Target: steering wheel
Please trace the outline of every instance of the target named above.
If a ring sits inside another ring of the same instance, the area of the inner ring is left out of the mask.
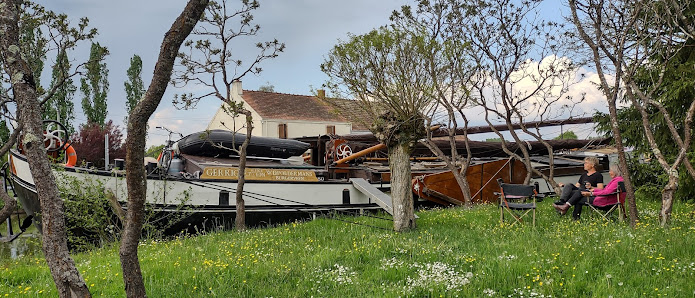
[[[61,150],[64,148],[68,141],[68,136],[66,127],[61,123],[57,121],[53,120],[43,120],[43,137],[44,145],[48,152],[53,152]]]
[[[342,159],[349,156],[353,153],[351,148],[350,147],[347,143],[341,143],[336,149],[336,155],[337,159]]]

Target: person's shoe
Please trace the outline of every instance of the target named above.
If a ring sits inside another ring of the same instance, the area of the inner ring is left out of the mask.
[[[565,204],[560,205],[554,204],[553,206],[557,211],[561,215],[565,215],[567,212],[570,206],[571,205]]]

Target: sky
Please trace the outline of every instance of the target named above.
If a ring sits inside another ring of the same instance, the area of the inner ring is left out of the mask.
[[[332,47],[341,40],[347,40],[348,33],[362,34],[387,23],[392,11],[408,3],[402,0],[306,0],[298,1],[276,0],[260,0],[260,8],[253,12],[255,22],[261,26],[260,35],[243,41],[247,44],[276,39],[286,44],[286,50],[277,58],[265,61],[261,66],[264,70],[259,76],[251,75],[242,78],[244,90],[257,90],[261,85],[272,84],[276,92],[305,95],[311,94],[311,90],[319,88],[328,79],[318,68]],[[89,17],[90,25],[100,31],[95,41],[109,49],[110,54],[105,61],[109,70],[108,118],[123,127],[123,120],[126,114],[124,83],[130,59],[134,54],[141,56],[143,63],[142,77],[146,88],[149,84],[164,33],[179,14],[187,2],[182,0],[114,1],[74,0],[36,1],[56,13],[66,13],[75,24],[80,17]],[[174,95],[196,90],[195,85],[189,89],[181,89],[169,86],[158,108],[149,122],[148,146],[162,144],[167,138],[166,132],[155,127],[162,126],[185,135],[203,130],[219,107],[219,100],[212,98],[201,101],[194,110],[180,111],[171,104]],[[588,78],[572,87],[571,94],[587,93],[587,100],[581,109],[590,114],[594,109],[603,110],[603,100],[599,92],[591,85],[592,72],[584,70]],[[89,44],[84,42],[77,50],[69,54],[74,61],[84,61],[88,58]],[[87,121],[81,110],[81,95],[79,91],[75,94],[76,126]],[[580,137],[590,136],[592,128],[580,127],[575,129]],[[551,6],[546,13],[555,15],[562,8]],[[242,59],[256,53],[244,53],[243,44],[235,49],[240,49]],[[560,128],[553,128],[548,134],[559,134]],[[44,73],[42,80],[50,80],[50,73]],[[51,65],[55,57],[48,57],[47,65]]]

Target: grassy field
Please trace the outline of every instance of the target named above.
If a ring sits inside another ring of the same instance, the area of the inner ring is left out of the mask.
[[[555,213],[547,200],[539,205],[537,226],[500,226],[496,206],[481,206],[472,210],[446,209],[419,212],[418,230],[401,234],[331,219],[324,219],[244,232],[223,232],[163,241],[147,241],[140,246],[140,257],[148,291],[151,297],[197,297],[220,296],[284,297],[333,296],[350,297],[377,296],[546,297],[550,296],[589,297],[695,296],[695,220],[691,218],[692,204],[676,203],[672,224],[666,229],[657,225],[658,202],[640,204],[642,220],[634,230],[620,222],[606,222],[585,212],[582,221],[576,222]],[[17,260],[0,260],[0,296],[55,296],[54,286],[42,256],[30,255]],[[124,295],[117,248],[113,246],[74,256],[94,296],[120,297]],[[344,219],[388,228],[391,222],[365,217]]]

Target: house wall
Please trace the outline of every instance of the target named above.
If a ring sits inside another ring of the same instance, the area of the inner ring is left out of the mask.
[[[281,124],[287,124],[287,138],[293,138],[307,136],[325,135],[327,130],[327,126],[331,125],[335,126],[335,133],[339,135],[350,134],[352,126],[350,123],[340,122],[326,122],[312,121],[290,120],[262,120],[262,136],[271,137],[279,137],[279,131],[278,126]],[[254,129],[254,136],[256,131],[256,130],[258,126]]]
[[[339,135],[348,134],[352,133],[352,124],[345,122],[335,122],[302,120],[270,119],[262,119],[260,115],[249,105],[244,101],[241,94],[243,94],[241,82],[236,82],[232,84],[231,92],[232,100],[236,102],[243,102],[244,107],[251,112],[253,121],[254,128],[252,132],[253,136],[279,137],[279,131],[278,126],[281,124],[287,124],[287,137],[290,138],[309,136],[325,135],[327,131],[327,126],[331,125],[335,126],[335,133]],[[219,129],[229,130],[235,128],[239,129],[245,125],[245,117],[237,117],[233,118],[229,115],[220,107],[208,125],[208,130]],[[241,130],[240,133],[245,133],[245,130]],[[227,126],[222,125],[223,121]]]
[[[228,114],[220,107],[208,125],[207,129],[211,130],[215,129],[232,130],[235,128],[241,133],[245,133],[245,129],[238,130],[243,127],[246,123],[245,117],[241,116],[235,117],[233,118]],[[247,110],[251,111],[253,122],[254,129],[251,135],[258,136],[262,136],[261,132],[260,132],[262,124],[260,115],[254,110],[244,102],[244,106]],[[226,123],[226,127],[221,124]],[[226,102],[224,105],[227,106]]]

